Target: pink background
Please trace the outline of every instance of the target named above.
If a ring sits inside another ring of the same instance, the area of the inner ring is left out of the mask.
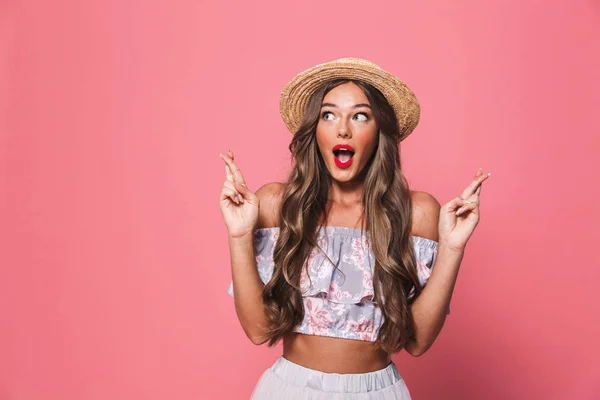
[[[422,121],[414,134],[402,143],[403,164],[412,189],[432,192],[442,204],[460,193],[480,165],[493,174],[482,189],[482,220],[468,246],[444,330],[429,352],[417,359],[403,352],[394,358],[415,399],[600,399],[598,212],[599,185],[597,159],[600,148],[600,3],[596,1],[442,1],[401,2],[303,1],[299,2],[115,1],[6,1],[0,7],[0,400],[57,399],[247,399],[259,377],[281,352],[281,348],[256,347],[245,338],[226,290],[231,277],[225,228],[216,201],[225,175],[219,153],[232,148],[251,188],[285,177],[290,163],[287,148],[290,138],[278,114],[279,93],[289,78],[314,64],[348,56],[366,57],[401,77],[415,90],[422,104]]]

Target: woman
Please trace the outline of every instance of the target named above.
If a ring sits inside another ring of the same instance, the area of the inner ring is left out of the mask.
[[[482,184],[490,175],[478,170],[473,181],[461,194],[443,206],[429,193],[410,191],[401,169],[399,143],[411,133],[419,121],[419,105],[412,91],[396,77],[367,60],[347,58],[315,66],[296,76],[283,90],[280,102],[281,115],[288,128],[294,135],[289,148],[295,163],[286,183],[268,183],[254,193],[248,188],[231,152],[221,156],[226,165],[226,179],[220,195],[220,206],[228,230],[233,282],[228,291],[234,298],[237,315],[244,331],[253,343],[274,345],[283,339],[283,354],[262,376],[253,392],[253,399],[411,399],[408,389],[390,356],[403,349],[416,357],[427,351],[442,329],[466,244],[479,220],[479,196]]]

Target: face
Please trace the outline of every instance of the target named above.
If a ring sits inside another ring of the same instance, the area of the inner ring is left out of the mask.
[[[374,118],[370,103],[361,88],[352,82],[348,82],[338,86],[329,91],[323,99],[318,123],[316,129],[316,139],[322,156],[333,179],[340,182],[347,182],[357,178],[363,170],[373,153],[378,139],[378,127]]]

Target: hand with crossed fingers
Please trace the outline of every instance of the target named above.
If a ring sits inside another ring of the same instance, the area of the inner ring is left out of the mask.
[[[481,167],[475,175],[474,179],[467,188],[465,188],[461,195],[451,200],[441,207],[438,229],[439,233],[439,243],[448,246],[450,249],[462,252],[465,248],[467,242],[472,234],[480,219],[480,213],[479,209],[480,201],[480,195],[483,182],[492,174],[490,173],[484,174]]]
[[[230,237],[239,237],[252,232],[258,220],[259,203],[259,199],[247,186],[240,170],[234,162],[234,156],[232,151],[229,149],[226,155],[218,154],[225,162],[226,179],[223,185],[220,195],[220,208],[223,215]]]

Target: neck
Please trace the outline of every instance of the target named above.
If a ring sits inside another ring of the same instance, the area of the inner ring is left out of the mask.
[[[329,202],[337,205],[348,206],[358,205],[362,203],[363,190],[364,190],[362,181],[354,181],[344,182],[333,181],[329,190]]]

